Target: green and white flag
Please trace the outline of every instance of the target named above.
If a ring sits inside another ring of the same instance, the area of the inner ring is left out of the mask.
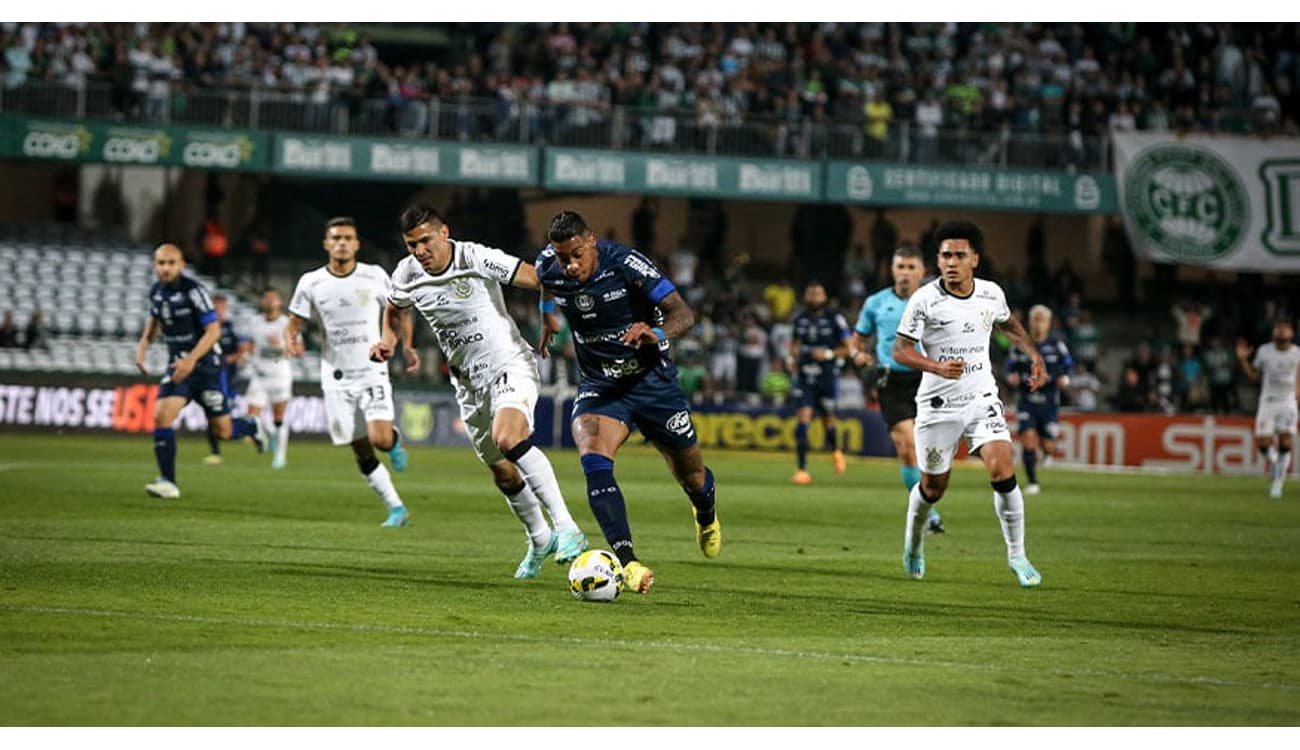
[[[1172,134],[1114,133],[1113,138],[1120,206],[1132,246],[1139,254],[1157,262],[1192,264],[1232,270],[1300,272],[1300,139],[1195,136],[1177,137]]]

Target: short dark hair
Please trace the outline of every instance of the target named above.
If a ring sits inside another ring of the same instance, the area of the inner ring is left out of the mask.
[[[345,226],[357,227],[355,219],[349,216],[336,216],[326,220],[324,230],[327,235],[330,228]]]
[[[820,278],[816,277],[812,277],[805,281],[804,288],[805,293],[810,287],[822,287],[825,291],[826,287]]]
[[[273,292],[277,294],[280,294],[279,290],[273,286],[269,286],[263,289],[262,294],[270,293]]]
[[[944,221],[936,230],[934,236],[935,247],[941,247],[946,240],[966,240],[977,254],[982,254],[984,250],[984,237],[981,229],[973,222],[959,219]]]
[[[578,236],[584,235],[590,231],[589,227],[581,215],[574,211],[566,210],[555,215],[550,223],[548,231],[548,240],[553,243],[564,242]]]
[[[911,244],[905,244],[898,247],[894,253],[894,257],[908,258],[912,259],[923,260],[923,254],[919,247]]]
[[[403,234],[426,222],[437,225],[445,223],[438,211],[432,207],[424,204],[409,207],[402,212],[398,221],[398,229]]]

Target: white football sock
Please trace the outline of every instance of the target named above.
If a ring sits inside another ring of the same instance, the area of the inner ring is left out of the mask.
[[[1024,502],[1019,486],[1006,493],[994,491],[995,512],[1000,522],[1009,558],[1025,555],[1024,528]]]
[[[1272,444],[1267,449],[1267,458],[1270,467],[1276,466],[1279,456],[1276,444]]]
[[[921,554],[923,550],[925,524],[933,505],[922,498],[920,488],[920,482],[910,490],[905,529],[905,545],[912,550],[914,554]]]
[[[1279,454],[1278,460],[1274,462],[1273,475],[1273,479],[1280,486],[1284,481],[1291,467],[1292,455],[1292,451],[1288,451]]]
[[[377,467],[369,474],[365,476],[367,482],[370,486],[381,498],[385,504],[390,510],[403,507],[403,503],[392,481],[387,468],[380,462]]]
[[[280,462],[285,462],[287,454],[287,445],[290,433],[289,423],[285,421],[277,428],[275,428],[276,434],[276,448],[275,459]]]
[[[525,483],[520,491],[513,495],[505,495],[506,500],[512,512],[523,524],[530,541],[534,548],[539,549],[544,547],[549,543],[552,531],[543,516],[538,499],[531,488]]]
[[[577,526],[568,510],[551,463],[545,454],[538,448],[534,446],[514,462],[537,500],[543,504],[557,530],[577,530]]]

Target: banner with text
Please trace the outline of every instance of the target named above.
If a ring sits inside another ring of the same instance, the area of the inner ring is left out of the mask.
[[[128,126],[92,121],[72,121],[6,118],[6,125],[0,129],[0,154],[31,159],[155,166],[174,166],[207,169],[261,171],[267,168],[270,139],[267,133],[248,130],[210,129],[167,126]]]
[[[1117,133],[1113,136],[1115,164],[1124,220],[1131,243],[1138,253],[1157,262],[1191,264],[1238,270],[1300,272],[1300,139],[1196,136],[1177,137],[1171,134]]]
[[[1113,177],[1105,174],[1071,174],[1060,171],[1035,171],[978,167],[938,167],[887,163],[832,161],[828,163],[827,201],[890,206],[950,207],[1059,213],[1113,213],[1116,209],[1116,193]]]
[[[336,137],[276,134],[272,170],[279,174],[378,180],[533,186],[538,180],[537,149],[527,146],[499,145],[468,145],[427,140]]]
[[[822,198],[822,166],[820,162],[770,159],[754,159],[684,155],[656,155],[610,151],[560,148],[547,148],[545,156],[544,186],[549,189],[601,192],[623,192],[816,202]]]

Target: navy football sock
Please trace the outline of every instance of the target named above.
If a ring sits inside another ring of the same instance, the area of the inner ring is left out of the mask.
[[[581,462],[587,481],[589,503],[591,510],[612,550],[623,565],[637,559],[633,549],[633,543],[627,516],[625,500],[613,474],[614,462],[610,458],[595,454],[581,456]]]
[[[257,434],[257,425],[253,418],[249,417],[232,418],[232,428],[231,435],[229,439],[236,440],[246,436],[252,436]]]
[[[796,427],[795,432],[798,466],[799,470],[806,470],[807,456],[809,448],[808,433],[808,424],[800,422]]]
[[[156,428],[153,433],[155,453],[161,476],[168,481],[175,483],[175,467],[176,449],[175,430],[171,428]]]
[[[1036,468],[1038,459],[1036,450],[1025,448],[1021,451],[1026,474],[1030,484],[1037,484],[1037,479]]]
[[[220,455],[220,443],[212,429],[210,427],[206,435],[210,449],[210,453],[214,455]]]
[[[706,466],[705,483],[699,491],[687,490],[687,494],[694,508],[697,522],[702,526],[707,526],[715,521],[716,487],[712,471]]]
[[[835,426],[829,426],[825,428],[825,436],[826,446],[828,450],[833,451],[837,450],[837,430]]]

